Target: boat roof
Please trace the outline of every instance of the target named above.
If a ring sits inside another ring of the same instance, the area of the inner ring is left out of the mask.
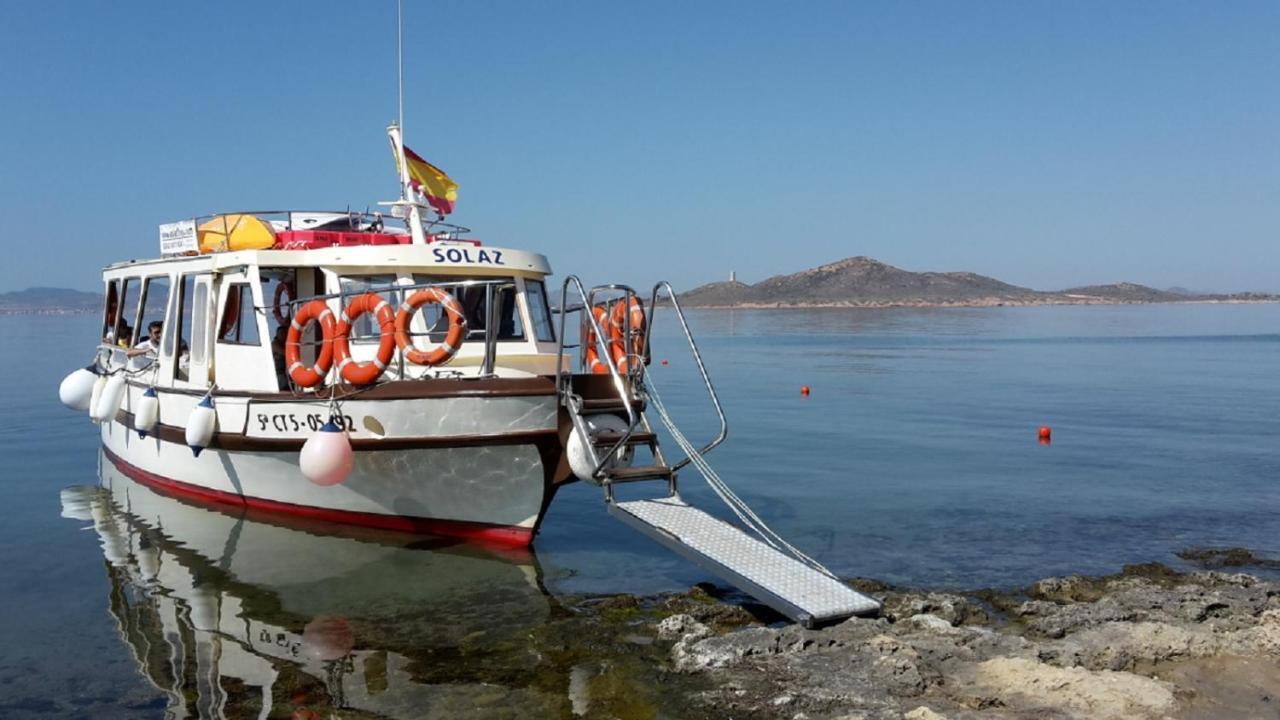
[[[300,250],[243,250],[186,256],[124,261],[104,267],[104,278],[157,274],[177,265],[198,270],[219,271],[248,266],[271,267],[323,267],[339,270],[376,273],[392,271],[419,272],[442,275],[503,276],[519,275],[546,276],[553,272],[545,255],[515,249],[474,245],[468,242],[444,242],[424,244],[338,246]]]

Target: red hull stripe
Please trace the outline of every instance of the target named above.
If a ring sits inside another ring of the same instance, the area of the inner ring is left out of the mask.
[[[312,520],[418,534],[447,536],[507,547],[528,547],[533,541],[533,530],[529,528],[486,524],[482,523],[390,515],[314,507],[239,495],[220,491],[183,482],[138,468],[104,447],[104,453],[121,473],[142,484],[167,494],[217,504],[245,508],[266,513]]]

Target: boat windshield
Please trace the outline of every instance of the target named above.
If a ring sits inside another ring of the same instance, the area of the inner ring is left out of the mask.
[[[467,340],[484,340],[489,316],[486,300],[492,282],[511,282],[508,286],[497,285],[493,290],[498,316],[497,341],[524,340],[525,332],[516,301],[515,278],[474,278],[487,283],[469,286],[464,283],[471,278],[462,278],[414,274],[413,285],[434,284],[453,295],[462,309],[468,328]],[[339,278],[341,292],[349,299],[366,291],[373,291],[387,296],[386,289],[395,284],[396,276],[388,274],[343,276]],[[448,318],[440,305],[432,303],[421,307],[415,326],[421,327],[432,342],[442,342],[448,330]],[[379,341],[379,329],[373,313],[368,313],[356,319],[349,339],[356,343],[375,343]],[[404,300],[401,293],[394,293],[396,297],[386,297],[395,306]]]
[[[486,299],[488,292],[486,285],[469,286],[458,284],[441,287],[454,296],[463,310],[468,329],[468,340],[481,340],[485,337],[489,314]],[[493,291],[498,317],[497,340],[523,340],[525,336],[522,320],[516,304],[515,278],[483,278],[488,281],[508,281],[511,285],[496,287]],[[422,307],[422,314],[432,342],[441,341],[448,327],[448,318],[437,304]],[[447,283],[458,278],[414,274],[413,283]]]

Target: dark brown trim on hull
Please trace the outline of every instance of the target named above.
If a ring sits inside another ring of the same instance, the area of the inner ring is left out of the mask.
[[[546,441],[557,442],[557,429],[512,432],[489,435],[462,435],[431,437],[399,438],[351,438],[352,449],[362,451],[397,450],[404,449],[538,444]],[[208,447],[230,451],[265,452],[299,452],[305,442],[305,438],[256,438],[234,433],[219,433],[215,435]],[[159,424],[149,435],[157,435],[162,441],[186,446],[185,428]],[[120,409],[114,419],[130,432],[137,432],[133,428],[133,414]]]

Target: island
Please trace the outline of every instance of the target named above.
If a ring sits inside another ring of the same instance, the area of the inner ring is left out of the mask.
[[[914,272],[901,269],[864,256],[856,256],[796,273],[771,277],[753,285],[735,281],[716,282],[704,285],[679,295],[680,304],[689,307],[715,308],[908,307],[973,307],[1191,302],[1280,302],[1280,295],[1257,292],[1222,294],[1197,293],[1180,289],[1161,290],[1128,282],[1105,285],[1094,285],[1054,291],[1041,291],[1015,285],[971,272]]]

